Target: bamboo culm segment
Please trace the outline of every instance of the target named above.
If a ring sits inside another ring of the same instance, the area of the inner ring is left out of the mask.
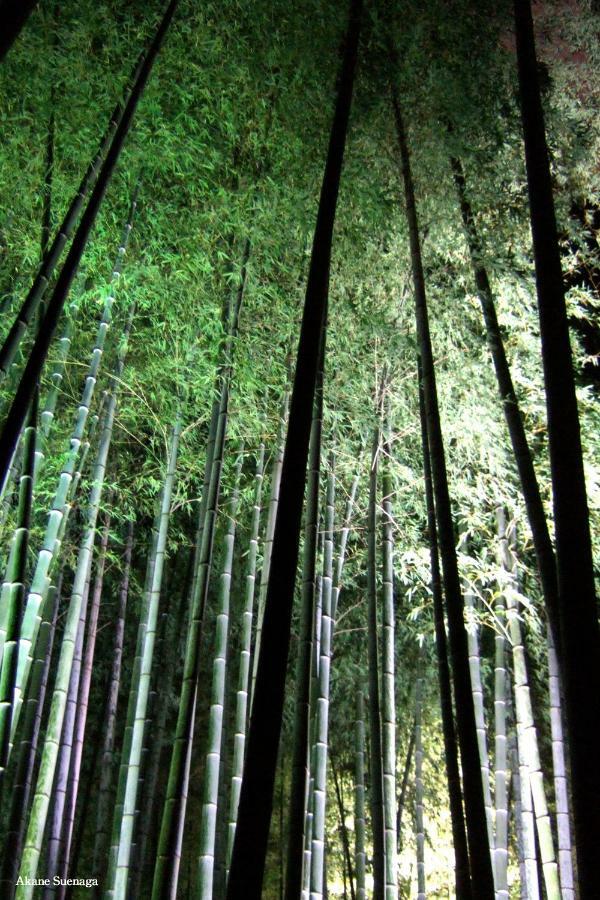
[[[255,480],[255,488],[245,586],[245,596],[239,654],[238,687],[236,697],[232,768],[226,858],[226,868],[228,869],[233,846],[244,761],[248,707],[248,697],[250,674],[250,661],[256,577],[256,569],[264,472],[265,447],[262,443],[257,454]]]

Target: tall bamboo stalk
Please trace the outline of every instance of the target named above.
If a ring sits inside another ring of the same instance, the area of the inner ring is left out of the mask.
[[[300,636],[296,666],[295,707],[292,768],[285,890],[285,900],[296,900],[301,895],[304,853],[305,824],[311,749],[310,744],[311,680],[313,656],[313,628],[315,617],[317,538],[319,514],[319,492],[321,457],[321,442],[323,407],[323,373],[324,345],[321,349],[321,365],[318,377],[310,439],[302,575],[302,595]]]
[[[258,603],[252,660],[252,675],[250,695],[250,707],[252,706],[260,648],[263,622],[270,568],[276,518],[279,500],[285,443],[285,431],[287,422],[289,406],[289,398],[286,392],[283,403],[283,408],[279,422],[276,445],[276,453],[272,466],[270,493],[267,508],[267,518],[264,537]]]
[[[98,627],[98,621],[102,596],[111,520],[112,491],[106,506],[108,510],[103,528],[97,557],[94,583],[87,632],[87,639],[83,658],[74,728],[73,747],[65,807],[65,818],[62,831],[63,848],[60,863],[62,878],[67,877],[71,852],[71,846],[80,779],[82,757],[87,720],[88,708]],[[57,896],[63,900],[66,886],[62,884]]]
[[[175,472],[181,432],[181,415],[179,411],[173,427],[169,450],[169,456],[161,502],[161,514],[155,563],[145,616],[141,664],[138,684],[125,787],[123,809],[120,823],[115,867],[109,869],[105,894],[106,898],[121,898],[126,892],[138,788],[138,781],[147,705],[161,591],[163,570],[171,508],[171,500],[175,479]]]
[[[521,783],[522,803],[527,781],[530,786],[540,847],[543,875],[548,900],[560,900],[561,894],[551,825],[545,792],[543,772],[541,768],[537,737],[533,716],[527,670],[525,650],[523,643],[518,601],[516,595],[516,559],[514,553],[515,536],[512,527],[506,527],[499,543],[503,569],[506,574],[506,604],[512,649],[515,707],[517,726],[517,738],[521,768]]]
[[[134,535],[134,522],[129,520],[127,527],[118,605],[112,649],[112,663],[102,732],[103,740],[101,752],[100,777],[98,793],[96,827],[93,851],[93,871],[101,873],[101,864],[108,835],[110,794],[113,771],[113,752],[115,736],[119,688],[121,680],[121,671],[125,625]]]
[[[226,868],[228,869],[234,839],[245,751],[248,704],[248,694],[250,674],[250,661],[255,588],[256,584],[256,569],[263,483],[264,477],[264,459],[265,451],[264,444],[260,444],[256,461],[254,504],[252,510],[252,515],[245,587],[245,598],[240,639],[238,682],[236,698],[232,770],[230,794],[228,831],[226,854]]]
[[[496,591],[494,611],[496,621],[495,644],[494,713],[495,731],[494,776],[495,831],[494,840],[494,869],[497,900],[508,900],[508,760],[507,756],[506,715],[507,678],[506,663],[506,604],[503,590]],[[496,510],[497,531],[500,538],[505,533],[504,510],[499,506]]]
[[[112,320],[112,312],[115,301],[115,288],[119,278],[138,200],[134,196],[120,242],[112,272],[111,282],[105,302],[92,353],[65,460],[62,467],[44,535],[42,545],[38,555],[27,600],[19,644],[19,665],[17,675],[17,703],[27,684],[33,650],[43,614],[43,609],[52,567],[59,554],[61,544],[60,537],[67,511],[68,498],[74,482],[91,405],[93,400],[108,331]],[[18,720],[19,705],[15,711]]]
[[[513,789],[515,813],[517,845],[520,877],[521,895],[521,900],[540,900],[541,895],[538,874],[537,856],[535,834],[535,823],[528,767],[519,752],[519,740],[523,746],[522,727],[517,721],[516,726],[516,738],[513,730],[510,737],[513,774]]]
[[[289,650],[291,622],[312,414],[319,359],[320,341],[326,324],[329,274],[333,229],[351,103],[360,28],[361,0],[352,0],[350,19],[324,177],[321,192],[299,342],[288,430],[282,470],[281,492],[276,524],[261,643],[236,832],[227,889],[227,900],[257,900],[261,895],[283,709],[285,675]]]
[[[472,896],[472,889],[457,744],[452,701],[452,693],[444,612],[431,467],[428,432],[420,360],[418,358],[419,403],[428,540],[429,544],[436,650],[438,666],[438,678],[444,745],[446,774],[450,806],[455,860],[455,884],[457,897],[468,899]],[[414,731],[409,746],[403,782],[403,793],[406,788],[411,752],[414,742]],[[400,821],[398,821],[398,839],[401,840]]]
[[[238,286],[234,297],[230,298],[224,313],[225,341],[216,379],[219,390],[219,399],[213,403],[207,452],[202,501],[200,506],[196,545],[195,570],[190,600],[190,622],[184,658],[181,694],[170,766],[152,889],[153,900],[165,897],[175,899],[177,892],[194,733],[200,666],[200,642],[211,571],[214,534],[219,498],[224,447],[227,429],[234,346],[247,280],[250,245],[246,240]]]
[[[110,446],[116,403],[116,394],[113,390],[109,399],[94,469],[85,533],[78,556],[74,582],[63,637],[50,713],[42,754],[42,759],[26,837],[20,874],[30,879],[35,877],[39,861],[58,755],[61,731],[65,713],[68,687],[85,587],[95,538],[97,520],[105,475],[107,458]],[[24,884],[17,887],[16,895],[19,900],[29,900],[33,895],[33,886]]]
[[[581,895],[600,896],[600,870],[597,857],[600,834],[600,768],[597,764],[597,735],[600,731],[600,665],[600,633],[578,411],[561,261],[553,198],[552,181],[539,82],[531,4],[529,0],[514,0],[519,87],[530,210],[547,412],[559,595],[560,648],[564,662],[561,668],[564,681],[566,717],[571,758],[571,782],[578,880]]]
[[[327,773],[330,685],[330,672],[333,634],[332,601],[335,498],[334,459],[330,454],[326,494],[324,536],[323,581],[320,658],[318,681],[318,691],[315,707],[314,776],[313,797],[313,829],[311,845],[311,869],[310,896],[311,900],[319,900],[323,893]]]
[[[377,428],[374,436],[370,470],[367,536],[367,581],[368,603],[368,696],[370,752],[370,799],[373,851],[373,900],[383,900],[385,880],[385,836],[383,805],[383,771],[381,745],[381,723],[379,686],[378,633],[376,568],[376,541],[377,529],[376,524],[379,445],[379,429]]]
[[[82,594],[80,609],[66,699],[65,710],[56,765],[56,771],[52,788],[52,802],[46,853],[46,867],[52,878],[60,873],[60,860],[63,849],[63,829],[70,768],[72,757],[75,722],[82,664],[84,638],[87,621],[93,548],[92,546],[85,584]],[[43,900],[50,900],[55,895],[54,884],[45,887],[42,893]]]
[[[424,754],[422,738],[422,713],[423,675],[421,670],[417,678],[415,698],[415,780],[416,814],[415,820],[416,828],[417,863],[417,876],[418,888],[417,900],[425,900],[426,896],[425,842],[424,821],[424,798],[423,765]],[[422,659],[421,659],[419,664],[422,669]]]
[[[42,622],[28,693],[26,697],[19,742],[16,750],[17,756],[4,841],[4,850],[0,883],[8,900],[13,898],[20,864],[29,808],[29,800],[34,779],[39,737],[42,723],[42,714],[48,682],[58,614],[62,593],[62,568],[55,586],[51,586],[48,593],[50,610],[48,619]]]
[[[396,811],[396,715],[395,692],[395,611],[394,588],[394,553],[391,476],[389,470],[389,445],[385,442],[383,450],[385,456],[382,483],[383,536],[382,541],[383,575],[382,580],[382,675],[381,679],[382,695],[382,719],[383,793],[385,866],[385,900],[395,900],[398,896]]]
[[[422,379],[428,430],[439,544],[444,582],[456,705],[456,721],[461,757],[463,789],[473,895],[474,900],[489,900],[494,890],[491,860],[486,848],[486,820],[473,704],[470,682],[467,639],[464,620],[464,600],[462,595],[455,548],[453,522],[437,393],[432,345],[430,333],[417,213],[408,146],[397,93],[392,83],[392,100],[401,159],[411,255],[411,261],[415,299],[415,313],[417,332],[423,375]]]
[[[23,442],[23,466],[19,484],[16,528],[13,537],[5,577],[0,596],[0,604],[6,611],[4,642],[1,657],[2,666],[0,678],[0,799],[3,792],[4,780],[9,753],[11,728],[14,719],[19,637],[21,632],[24,612],[25,584],[27,569],[27,557],[33,497],[38,407],[36,393],[32,404]]]
[[[233,556],[237,523],[236,519],[239,500],[239,481],[241,472],[242,458],[240,454],[236,467],[233,490],[228,508],[229,523],[224,542],[223,566],[219,586],[218,611],[216,619],[215,646],[212,675],[212,691],[208,730],[208,744],[206,760],[199,852],[199,895],[202,900],[212,900],[214,875],[216,830],[217,826],[219,782],[222,752],[223,725],[227,671],[227,658],[229,627],[229,614]]]
[[[467,578],[463,578],[463,588],[467,618],[467,639],[469,658],[469,667],[479,755],[486,819],[488,843],[491,861],[494,862],[494,811],[492,802],[490,768],[486,726],[479,643],[479,628],[477,620],[476,598]],[[468,543],[466,533],[462,533],[460,547],[463,553],[468,552]]]
[[[574,900],[575,896],[572,857],[572,847],[565,745],[563,734],[563,723],[559,669],[556,650],[554,644],[552,630],[547,628],[550,716],[552,749],[558,851],[559,876],[563,900]]]
[[[355,859],[356,881],[356,900],[367,900],[366,885],[366,845],[365,841],[366,831],[365,808],[365,738],[364,715],[364,703],[363,692],[359,689],[356,696],[355,749],[355,803],[354,808],[355,830]]]

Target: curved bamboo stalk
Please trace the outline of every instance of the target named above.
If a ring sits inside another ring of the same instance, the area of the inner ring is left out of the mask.
[[[83,214],[44,315],[12,404],[5,420],[0,438],[0,485],[4,485],[14,451],[35,389],[40,377],[51,341],[90,234],[131,124],[138,103],[179,1],[171,0],[163,16],[143,61],[100,171],[86,208]]]
[[[45,596],[48,588],[51,569],[60,549],[60,533],[66,516],[69,493],[72,488],[99,372],[107,335],[112,319],[112,311],[115,301],[115,286],[119,278],[137,204],[134,196],[112,271],[111,286],[105,301],[101,321],[99,325],[94,346],[65,461],[62,468],[40,551],[36,563],[27,600],[19,645],[19,663],[17,675],[17,701],[27,686],[32,654],[41,621]]]

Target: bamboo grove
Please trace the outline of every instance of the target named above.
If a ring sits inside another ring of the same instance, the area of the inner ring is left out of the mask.
[[[0,3],[0,485],[0,897],[12,900],[79,897],[219,900],[452,897],[462,900],[596,900],[600,895],[600,780],[595,737],[600,727],[600,643],[596,594],[600,497],[598,446],[599,171],[597,10],[590,0],[544,3],[337,1],[83,3]]]

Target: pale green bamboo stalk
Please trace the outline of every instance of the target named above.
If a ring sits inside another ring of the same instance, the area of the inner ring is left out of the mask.
[[[73,751],[73,741],[83,654],[84,637],[87,620],[93,550],[93,545],[88,562],[88,568],[80,605],[80,611],[69,678],[62,729],[52,790],[52,806],[49,831],[46,842],[46,871],[50,878],[61,874],[59,862],[63,846],[63,831],[68,784]],[[45,887],[42,893],[42,900],[50,900],[54,895],[54,885]]]
[[[517,736],[521,769],[521,789],[523,802],[528,783],[530,787],[539,841],[544,882],[548,900],[560,900],[561,896],[554,844],[541,767],[536,729],[534,724],[525,653],[519,611],[519,603],[516,591],[516,557],[514,552],[515,536],[512,525],[502,542],[503,562],[507,582],[505,594],[508,614],[509,632],[512,645],[513,671]]]
[[[332,604],[335,497],[334,457],[330,454],[325,510],[322,611],[320,656],[318,682],[318,692],[315,709],[314,776],[313,799],[313,831],[311,845],[311,865],[310,896],[311,900],[319,900],[323,895],[324,873],[328,739],[329,721],[330,673],[333,633]]]
[[[205,485],[201,506],[196,546],[195,569],[190,600],[190,611],[179,705],[167,785],[167,792],[162,817],[152,891],[153,900],[176,896],[187,799],[196,710],[200,661],[200,640],[212,561],[212,552],[220,486],[224,443],[226,434],[229,391],[229,379],[223,379],[220,402],[213,409],[206,466]]]
[[[238,330],[239,317],[245,291],[250,242],[245,241],[241,273],[235,299],[230,298],[224,309],[225,342],[216,380],[220,390],[219,400],[213,404],[203,491],[197,535],[195,572],[190,600],[189,629],[185,652],[180,700],[159,839],[152,889],[152,898],[176,897],[187,801],[194,733],[200,663],[200,641],[211,569],[215,523],[218,506],[224,445],[227,429],[230,387],[233,367],[234,340]]]
[[[47,439],[51,430],[59,394],[71,345],[74,327],[74,319],[78,311],[78,301],[72,301],[68,308],[65,326],[62,336],[57,342],[58,346],[56,360],[54,364],[54,370],[50,378],[51,385],[47,393],[40,416],[40,429],[43,435]]]
[[[308,761],[309,767],[305,803],[305,811],[303,869],[302,900],[308,900],[310,891],[312,840],[313,831],[315,744],[315,730],[316,726],[315,707],[317,701],[322,622],[323,578],[322,571],[316,575],[315,594],[315,609],[313,633],[312,671],[311,678],[309,756]],[[320,546],[317,558],[322,560],[324,556],[324,531],[321,529]]]
[[[366,830],[365,807],[365,743],[364,702],[363,693],[361,689],[357,690],[355,733],[355,804],[354,811],[355,833],[356,900],[367,900],[366,885],[366,851],[365,836]]]
[[[109,872],[105,894],[106,898],[124,899],[126,893],[138,787],[139,771],[153,656],[167,536],[181,427],[181,414],[178,413],[172,432],[167,470],[162,494],[161,515],[156,557],[146,613],[139,680],[125,787],[122,818],[120,823],[116,865],[114,872]]]
[[[392,493],[391,477],[389,471],[389,463],[384,461],[385,468],[382,481],[383,533],[382,549],[383,563],[382,594],[383,617],[382,640],[382,724],[383,786],[385,873],[385,900],[397,900],[398,892],[396,810],[396,762],[395,653],[394,558],[393,523],[391,497]],[[384,447],[384,455],[388,452],[387,443]]]
[[[256,464],[254,505],[252,511],[245,591],[245,602],[242,618],[240,641],[238,685],[236,699],[232,771],[230,794],[228,832],[226,854],[226,867],[228,871],[234,840],[244,762],[248,705],[252,627],[256,578],[256,569],[263,483],[264,479],[264,464],[265,446],[260,444]]]
[[[262,633],[262,629],[270,569],[270,565],[279,497],[284,453],[286,428],[288,413],[289,397],[286,393],[284,400],[277,436],[276,453],[272,469],[270,495],[267,510],[267,518],[263,543],[263,554],[261,571],[253,653],[250,699],[250,710],[252,707]]]
[[[425,900],[426,896],[425,842],[424,821],[424,795],[423,766],[424,754],[422,736],[422,719],[423,679],[422,671],[420,671],[417,679],[415,699],[415,760],[416,830],[417,865],[417,875],[418,889],[417,900]],[[421,658],[419,662],[420,670],[423,664],[421,650]]]
[[[50,610],[49,616],[42,623],[31,678],[29,692],[25,702],[25,708],[19,738],[18,752],[11,794],[11,802],[4,839],[4,854],[0,884],[4,896],[9,900],[13,898],[20,864],[26,828],[30,794],[33,785],[44,702],[47,689],[59,608],[62,594],[62,569],[58,576],[56,586],[51,586],[48,597]]]
[[[507,683],[506,660],[506,604],[502,589],[496,591],[494,614],[496,620],[495,643],[494,719],[495,723],[494,780],[495,827],[494,850],[494,872],[496,892],[496,900],[509,900],[508,881],[508,777],[506,723],[506,705]],[[497,507],[496,514],[498,534],[501,540],[506,531],[504,512],[503,508]]]
[[[531,792],[526,767],[522,767],[520,763],[515,733],[512,729],[509,738],[511,763],[513,771],[513,800],[520,883],[520,900],[540,900],[540,895],[534,831],[535,827],[532,804]],[[525,784],[523,791],[521,787],[521,771],[525,773]]]
[[[463,577],[463,588],[467,621],[467,634],[469,666],[479,754],[488,839],[493,871],[494,857],[494,812],[491,791],[490,766],[487,739],[487,732],[485,718],[485,708],[483,692],[479,643],[479,630],[477,621],[476,602],[472,588],[467,579]],[[466,533],[462,533],[459,549],[466,554],[468,550],[468,541]]]
[[[116,403],[116,393],[112,392],[109,400],[93,474],[85,533],[79,552],[70,604],[66,620],[52,701],[34,799],[28,827],[20,873],[24,879],[36,878],[55,772],[66,705],[68,687],[76,640],[83,594],[96,532],[96,525],[106,469],[107,458],[110,446]],[[18,885],[16,893],[17,900],[30,900],[33,896],[33,885]]]
[[[100,876],[105,875],[101,882],[104,885],[112,880],[116,869],[117,855],[129,761],[141,667],[141,662],[147,616],[150,591],[154,574],[161,518],[162,496],[159,496],[153,521],[146,570],[144,586],[141,596],[135,651],[128,695],[128,699],[115,794],[110,842],[108,857],[104,871],[98,870]],[[108,824],[108,817],[103,820],[103,828],[100,832],[100,823],[96,839],[94,856],[101,864],[105,861],[103,852],[107,837],[104,827]],[[103,797],[108,800],[108,792]]]
[[[21,626],[27,569],[27,553],[29,541],[33,497],[38,408],[36,391],[23,436],[23,463],[18,492],[17,521],[11,544],[10,553],[0,597],[0,607],[6,612],[4,638],[0,647],[0,658],[2,662],[0,681],[0,798],[4,784],[5,768],[9,757],[11,725],[14,716],[18,643]]]
[[[119,277],[137,203],[134,197],[118,250],[111,279],[111,286],[104,304],[102,317],[98,330],[73,430],[69,442],[68,452],[60,475],[41,548],[37,560],[25,609],[19,646],[19,657],[16,698],[18,702],[27,685],[33,650],[41,622],[42,606],[48,588],[51,569],[60,549],[59,534],[65,513],[69,492],[74,476],[97,380],[108,330],[112,319],[112,309],[115,302],[114,287]],[[15,707],[15,727],[20,706]]]
[[[556,827],[558,843],[558,861],[562,900],[574,900],[575,896],[574,885],[568,787],[566,770],[565,745],[563,734],[562,709],[558,662],[551,629],[548,624],[547,629],[547,644],[551,733],[556,816]]]
[[[218,612],[216,620],[215,647],[213,662],[211,707],[209,712],[208,741],[204,779],[204,794],[202,810],[199,855],[199,900],[212,900],[219,784],[222,750],[223,724],[227,670],[227,659],[231,581],[239,498],[239,488],[242,460],[241,454],[236,467],[233,489],[228,511],[229,523],[224,542],[224,552],[223,567],[219,585]]]
[[[112,653],[112,663],[103,729],[103,743],[101,755],[100,776],[97,805],[96,828],[94,841],[92,870],[100,875],[104,850],[108,835],[110,792],[112,780],[112,765],[119,689],[120,685],[126,610],[128,600],[134,525],[131,520],[128,525],[121,581],[119,589],[119,602]]]

